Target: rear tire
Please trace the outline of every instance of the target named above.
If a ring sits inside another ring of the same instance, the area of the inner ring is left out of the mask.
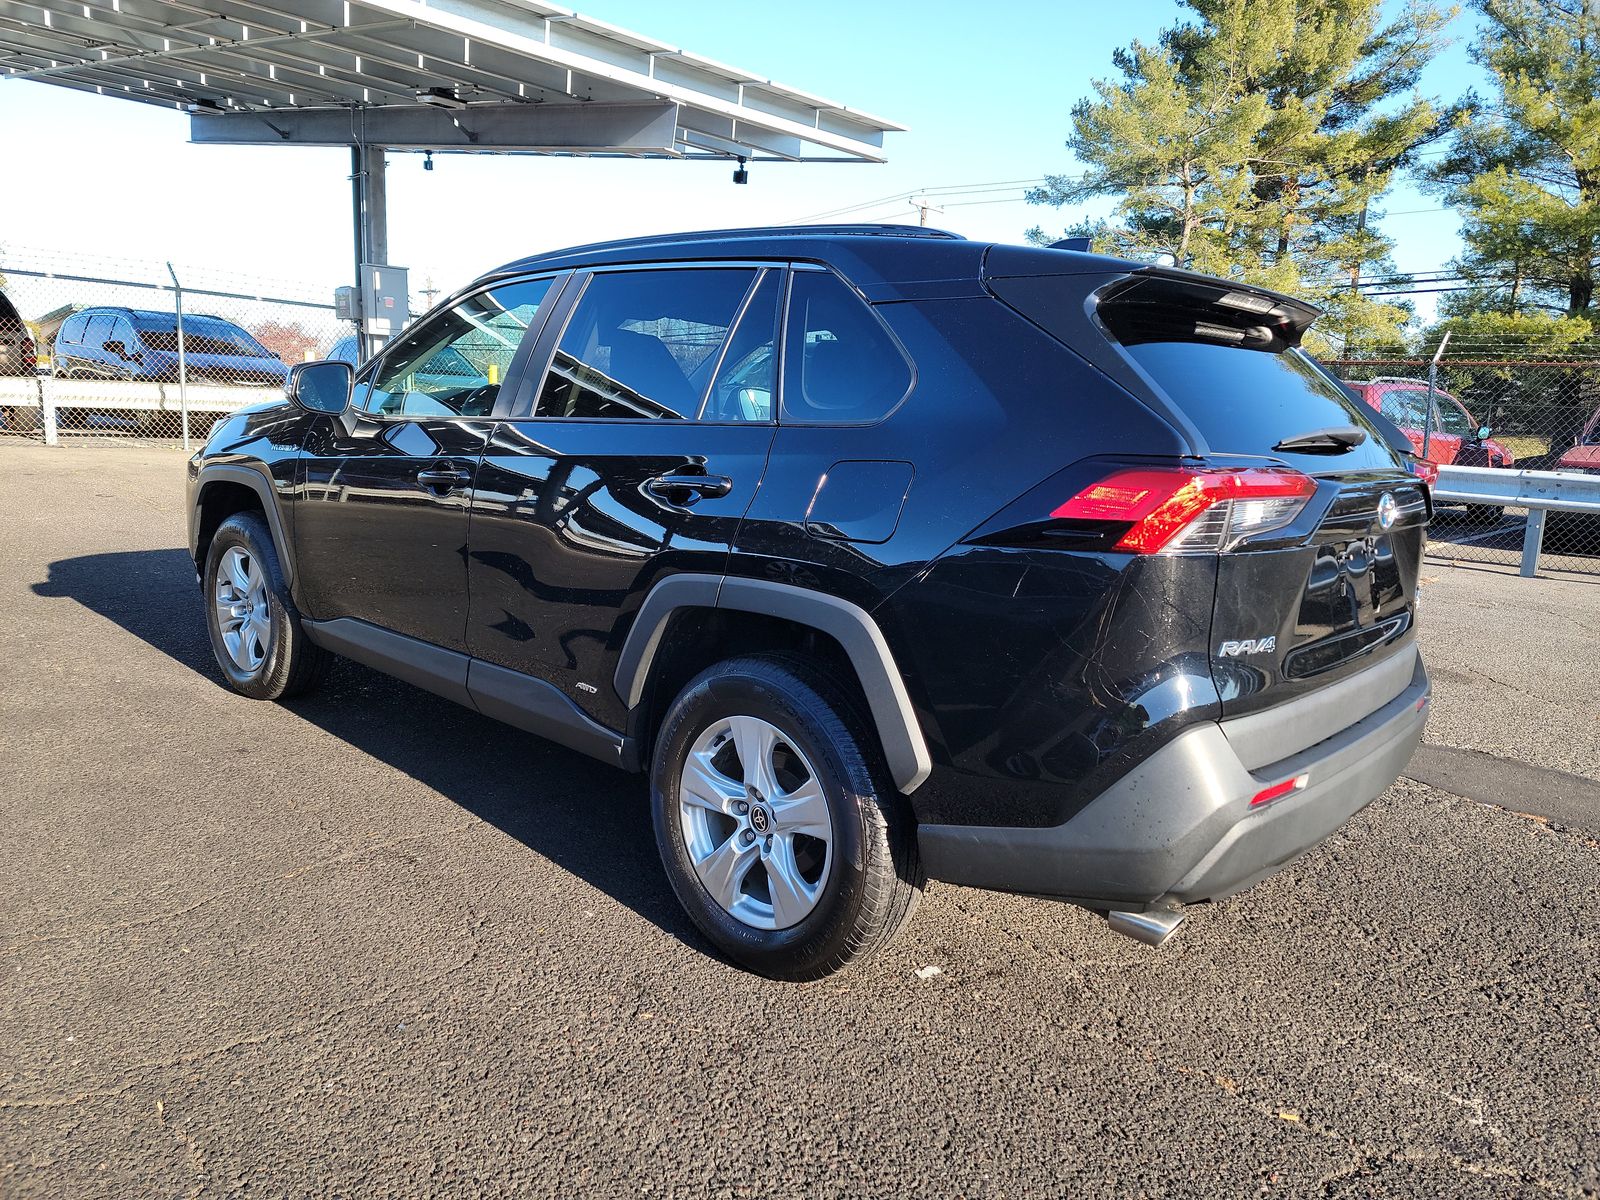
[[[669,881],[689,916],[710,941],[733,962],[773,979],[815,980],[873,954],[893,937],[913,913],[924,883],[909,806],[887,781],[874,740],[841,691],[805,663],[774,656],[748,656],[716,664],[690,682],[671,705],[657,740],[651,777],[652,812],[657,842]]]
[[[213,653],[227,683],[238,692],[254,699],[281,700],[312,690],[326,677],[333,656],[309,641],[285,583],[274,544],[264,519],[255,512],[240,512],[223,521],[210,542],[203,579],[203,598]]]

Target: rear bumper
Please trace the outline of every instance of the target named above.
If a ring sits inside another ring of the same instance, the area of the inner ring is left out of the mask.
[[[1325,839],[1393,782],[1410,759],[1426,724],[1430,686],[1419,657],[1407,685],[1369,715],[1307,748],[1251,771],[1241,758],[1239,730],[1230,741],[1229,723],[1208,722],[1185,731],[1063,825],[1042,828],[924,825],[919,830],[922,861],[930,878],[990,889],[1055,897],[1102,909],[1141,910],[1154,906],[1222,898],[1258,881]],[[1317,695],[1271,709],[1272,723],[1288,731],[1316,716]],[[1268,804],[1252,808],[1251,799],[1266,787],[1306,774],[1307,786]],[[1259,743],[1265,714],[1254,714],[1248,734]]]

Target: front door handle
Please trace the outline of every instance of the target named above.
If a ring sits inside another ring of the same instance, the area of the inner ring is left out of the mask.
[[[697,474],[667,474],[647,479],[644,484],[645,490],[661,499],[681,506],[694,503],[699,497],[719,497],[727,495],[733,488],[733,480],[725,476]]]
[[[426,489],[443,494],[465,487],[471,478],[468,472],[459,468],[428,468],[417,473],[416,480]]]

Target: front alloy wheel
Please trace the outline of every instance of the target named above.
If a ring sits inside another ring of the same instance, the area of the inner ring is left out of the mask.
[[[770,722],[749,715],[734,715],[713,723],[695,742],[683,767],[678,790],[681,831],[691,863],[703,887],[724,911],[745,925],[762,930],[784,930],[800,923],[815,907],[827,881],[834,835],[827,800],[815,771],[790,738]]]
[[[205,612],[214,657],[229,686],[248,697],[273,701],[311,690],[326,675],[331,655],[309,641],[285,581],[270,531],[260,512],[246,511],[229,516],[218,525],[205,554],[201,590],[210,606]]]
[[[270,651],[272,639],[271,611],[267,596],[266,576],[258,559],[245,547],[236,545],[228,548],[223,554],[216,577],[214,600],[217,624],[224,647],[235,666],[243,673],[253,675],[260,670]]]

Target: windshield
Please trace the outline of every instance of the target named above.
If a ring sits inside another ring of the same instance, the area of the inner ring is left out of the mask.
[[[185,317],[184,324],[185,353],[226,355],[265,358],[275,357],[241,327],[213,317]],[[176,315],[140,314],[133,319],[145,345],[156,350],[177,351],[178,343]]]

